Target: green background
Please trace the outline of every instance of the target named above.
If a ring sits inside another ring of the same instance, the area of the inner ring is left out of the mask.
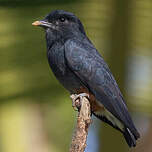
[[[63,9],[75,13],[81,20],[87,32],[88,36],[102,55],[103,55],[115,77],[126,100],[135,122],[141,133],[142,137],[136,149],[131,151],[151,151],[151,144],[147,145],[151,139],[147,137],[147,132],[151,131],[149,127],[151,123],[152,101],[152,23],[152,0],[130,0],[126,1],[118,0],[61,0],[56,1],[54,0],[31,0],[0,0],[0,152],[63,152],[68,151],[71,141],[73,130],[75,123],[76,113],[72,108],[68,92],[61,86],[54,76],[49,67],[46,56],[46,51],[45,32],[40,28],[36,28],[31,25],[35,20],[41,19],[52,10],[57,9]],[[121,134],[110,127],[97,120],[98,140],[99,151],[104,152],[115,151],[120,152],[129,150]]]

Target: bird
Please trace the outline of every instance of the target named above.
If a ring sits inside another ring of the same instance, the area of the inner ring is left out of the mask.
[[[70,94],[76,94],[80,97],[85,96],[88,94],[91,107],[91,111],[93,115],[122,133],[129,147],[136,147],[136,140],[141,136],[136,128],[130,115],[123,96],[114,77],[109,68],[107,64],[104,60],[102,56],[97,50],[94,45],[88,37],[85,31],[84,27],[79,18],[72,13],[67,11],[61,10],[52,10],[44,19],[37,21],[33,22],[32,25],[41,27],[44,29],[45,33],[47,48],[47,54],[48,62],[55,76],[60,83],[68,90]]]

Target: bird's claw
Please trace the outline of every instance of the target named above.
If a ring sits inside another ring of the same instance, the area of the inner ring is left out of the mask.
[[[82,93],[80,94],[73,94],[69,97],[72,99],[72,106],[76,112],[77,111],[80,109],[81,105],[82,98],[85,97],[89,98],[89,95],[86,93]]]

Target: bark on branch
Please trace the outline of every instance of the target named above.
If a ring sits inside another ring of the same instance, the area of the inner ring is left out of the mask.
[[[88,132],[89,127],[91,123],[91,112],[89,100],[85,97],[80,98],[76,100],[74,100],[74,95],[71,96],[71,97],[74,103],[73,103],[76,107],[78,109],[78,113],[77,122],[74,134],[73,134],[71,146],[69,151],[72,152],[84,152],[86,145],[87,138]]]

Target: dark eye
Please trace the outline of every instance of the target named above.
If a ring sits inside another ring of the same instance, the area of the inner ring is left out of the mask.
[[[62,22],[65,22],[66,19],[63,17],[62,16],[59,20]]]

